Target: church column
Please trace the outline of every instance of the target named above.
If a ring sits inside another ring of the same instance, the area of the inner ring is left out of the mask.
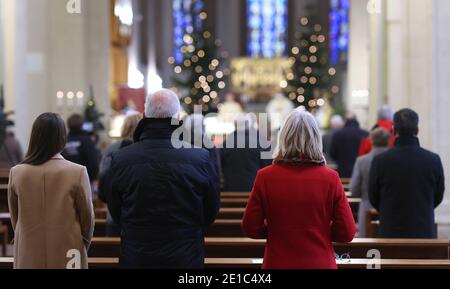
[[[108,57],[105,38],[109,37],[107,17],[103,12],[107,13],[107,1],[103,0],[89,1],[81,0],[81,11],[69,11],[66,5],[68,1],[54,0],[16,0],[2,2],[2,11],[4,19],[5,90],[7,110],[15,110],[16,130],[17,136],[23,147],[26,148],[33,120],[41,113],[49,111],[55,111],[61,113],[63,117],[67,117],[70,113],[82,112],[89,93],[89,84],[93,83],[99,105],[99,110],[107,113],[109,102],[107,97]],[[57,98],[58,91],[62,98]]]
[[[433,0],[433,13],[432,54],[433,58],[432,61],[433,66],[432,73],[432,84],[431,93],[433,96],[433,100],[431,104],[433,108],[433,113],[428,116],[424,116],[423,119],[428,117],[432,119],[432,126],[433,148],[440,154],[446,173],[446,181],[447,192],[445,196],[444,201],[437,211],[437,218],[440,225],[441,233],[442,237],[450,238],[450,196],[449,192],[450,184],[450,132],[448,128],[448,123],[450,123],[450,113],[449,115],[450,101],[449,95],[450,87],[450,36],[448,32],[448,27],[450,27],[450,1],[444,0]],[[427,94],[422,96],[427,99]]]
[[[370,63],[371,59],[370,32],[370,18],[367,9],[367,1],[351,1],[350,16],[350,38],[348,64],[348,93],[344,96],[347,109],[355,113],[363,127],[367,127],[369,121],[368,117],[369,103],[370,77]]]
[[[2,1],[4,52],[4,83],[5,103],[7,111],[12,110],[16,111],[14,118],[16,122],[15,128],[17,136],[23,147],[27,141],[27,127],[29,120],[25,109],[29,106],[33,106],[35,99],[30,97],[27,104],[28,80],[24,77],[26,74],[26,63],[27,43],[26,39],[27,27],[27,22],[23,20],[27,18],[27,0],[6,1]]]
[[[162,79],[164,87],[170,87],[172,84],[172,80],[173,70],[172,65],[168,63],[168,59],[173,53],[173,31],[172,0],[151,0],[152,4],[151,8],[153,11],[151,15],[154,16],[149,20],[149,30],[153,31],[150,36],[155,38],[149,40],[153,43],[153,49],[155,49],[155,53],[150,53],[150,57],[154,57],[155,59],[149,58],[149,64],[156,62],[157,72]]]
[[[110,28],[109,9],[110,1],[106,0],[96,0],[94,1],[85,1],[86,9],[85,7],[86,19],[85,31],[86,55],[87,59],[86,64],[86,71],[87,85],[92,85],[95,96],[96,103],[99,111],[106,115],[102,120],[105,126],[109,127],[109,116],[111,113],[110,92],[108,86],[110,74],[109,54],[110,50]],[[86,92],[86,98],[89,97],[89,89]]]
[[[369,106],[369,117],[367,127],[371,127],[377,120],[377,113],[379,109],[385,102],[385,66],[386,62],[385,53],[385,28],[386,0],[371,0],[366,6],[367,13],[369,13],[370,23],[370,74],[369,95],[370,99]]]
[[[222,45],[221,49],[228,52],[231,57],[240,57],[242,53],[242,42],[246,40],[242,38],[242,29],[245,29],[246,23],[243,23],[242,13],[243,13],[242,9],[246,0],[228,0],[224,1],[220,0],[216,0],[217,11],[216,38],[222,40]]]

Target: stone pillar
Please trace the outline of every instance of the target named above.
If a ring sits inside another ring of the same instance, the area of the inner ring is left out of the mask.
[[[245,29],[246,23],[243,23],[242,12],[243,14],[242,7],[243,9],[242,1],[246,0],[219,0],[216,1],[217,5],[217,13],[216,38],[222,40],[222,45],[221,49],[228,52],[231,57],[237,57],[241,56],[242,41],[246,41],[242,38],[242,29]]]
[[[385,5],[385,0],[374,0],[372,7],[366,5],[366,9],[369,14],[370,22],[370,84],[369,95],[370,99],[369,106],[369,117],[368,122],[365,127],[370,128],[377,120],[377,114],[378,110],[385,102],[385,33],[385,16],[386,12]]]
[[[154,8],[153,15],[155,16],[149,20],[150,29],[154,29],[152,35],[154,38],[150,40],[156,50],[156,56],[153,54],[154,59],[149,58],[149,63],[156,63],[157,72],[162,79],[164,87],[170,87],[172,84],[173,67],[168,62],[169,57],[173,55],[173,28],[172,5],[172,1],[162,0],[150,0],[154,2],[153,6]]]
[[[4,51],[3,49],[4,67],[4,83],[5,103],[7,111],[14,110],[16,111],[14,118],[16,122],[15,130],[18,138],[21,142],[22,146],[25,148],[27,141],[27,128],[28,116],[25,111],[24,105],[31,106],[37,101],[32,97],[27,105],[28,79],[23,76],[27,75],[26,69],[27,41],[26,35],[27,31],[27,24],[24,20],[27,16],[27,0],[7,1],[3,0],[2,3]]]
[[[440,238],[450,238],[450,196],[449,192],[450,186],[450,132],[448,128],[448,123],[450,123],[450,113],[449,115],[450,101],[449,95],[450,89],[450,36],[448,32],[450,25],[450,1],[442,0],[433,0],[433,6],[432,23],[433,27],[432,38],[432,82],[431,93],[433,97],[431,104],[433,109],[431,114],[422,116],[423,120],[429,118],[432,120],[431,132],[433,145],[433,149],[440,154],[446,173],[446,182],[447,192],[445,196],[443,204],[437,209],[437,218],[440,225]],[[424,95],[425,100],[429,95]]]
[[[370,17],[367,11],[367,1],[351,1],[350,16],[350,24],[351,22],[348,64],[348,92],[345,96],[345,101],[347,109],[355,113],[363,127],[367,127],[369,120],[368,116],[369,104],[370,76],[370,42]]]
[[[57,0],[21,0],[7,1],[3,0],[2,9],[4,23],[3,27],[5,70],[5,89],[7,110],[15,110],[16,130],[18,138],[23,147],[27,146],[31,126],[36,116],[44,112],[53,111],[60,112],[64,118],[75,112],[82,112],[89,93],[89,84],[93,84],[100,111],[108,113],[110,107],[107,89],[109,75],[108,70],[109,21],[107,0],[86,1],[81,0],[81,13],[70,14],[66,8],[67,1]],[[62,92],[64,96],[63,102],[57,101],[57,92]]]

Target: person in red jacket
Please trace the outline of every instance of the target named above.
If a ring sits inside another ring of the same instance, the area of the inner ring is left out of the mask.
[[[387,106],[383,106],[378,112],[378,119],[377,124],[373,127],[371,131],[372,131],[378,128],[382,128],[391,134],[390,141],[388,147],[391,148],[394,146],[395,140],[395,136],[393,130],[393,116],[394,114],[391,108]],[[373,146],[370,136],[361,141],[358,155],[363,156],[368,154],[373,150]]]
[[[263,265],[263,269],[337,269],[336,260],[332,242],[351,242],[355,236],[356,228],[351,209],[347,199],[341,182],[337,172],[326,167],[322,149],[322,143],[320,131],[316,121],[310,113],[297,109],[291,113],[281,131],[279,139],[279,146],[275,155],[274,164],[259,171],[256,178],[245,212],[242,225],[243,230],[248,237],[255,239],[267,239]]]

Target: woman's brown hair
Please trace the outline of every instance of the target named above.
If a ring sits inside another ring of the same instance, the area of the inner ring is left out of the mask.
[[[58,114],[52,113],[44,113],[35,120],[33,125],[28,150],[25,160],[21,163],[35,166],[42,165],[48,161],[63,150],[67,141],[67,136],[66,127],[63,119]]]

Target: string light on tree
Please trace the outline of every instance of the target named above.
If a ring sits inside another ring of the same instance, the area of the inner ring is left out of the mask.
[[[204,11],[204,0],[173,0],[175,13],[174,24],[176,37],[175,42],[178,46],[173,57],[169,59],[169,63],[174,65],[174,84],[179,90],[179,94],[185,106],[186,111],[192,112],[194,105],[202,104],[204,113],[216,109],[217,104],[220,100],[219,95],[226,87],[225,78],[227,74],[222,67],[224,59],[228,55],[223,53],[219,54],[217,50],[221,43],[213,37],[211,30],[207,29],[205,20],[208,18],[208,14]]]
[[[296,45],[290,49],[291,53],[289,60],[292,66],[290,70],[285,74],[286,82],[283,82],[281,86],[284,90],[289,99],[293,101],[298,106],[302,106],[309,110],[313,110],[324,105],[334,95],[336,90],[331,89],[337,73],[336,68],[330,66],[329,62],[328,41],[322,26],[318,24],[313,14],[309,13],[311,15],[299,18],[299,28],[296,34],[297,36]]]

